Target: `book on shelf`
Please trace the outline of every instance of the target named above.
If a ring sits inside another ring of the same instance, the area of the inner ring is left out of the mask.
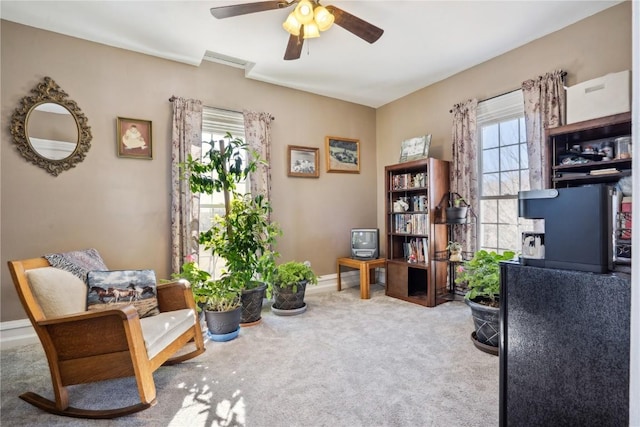
[[[394,225],[393,229],[396,233],[407,234],[416,234],[427,235],[429,232],[429,215],[425,213],[414,213],[410,214],[395,214],[393,219]]]
[[[404,256],[407,260],[411,259],[419,263],[426,263],[429,261],[428,246],[428,237],[423,237],[421,238],[413,238],[403,244],[403,248]]]
[[[590,171],[590,175],[602,175],[619,173],[620,172],[618,169],[614,168],[608,168],[604,169],[598,169],[592,170]]]

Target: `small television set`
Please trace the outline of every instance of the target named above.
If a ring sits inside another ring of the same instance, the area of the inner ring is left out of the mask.
[[[377,259],[379,256],[379,231],[375,228],[355,228],[351,230],[351,257],[355,259]]]

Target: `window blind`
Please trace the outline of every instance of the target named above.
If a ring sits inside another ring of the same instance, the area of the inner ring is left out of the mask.
[[[203,121],[202,126],[203,132],[208,132],[214,134],[218,134],[225,135],[228,131],[235,137],[239,137],[244,139],[244,118],[243,113],[209,107],[203,107]]]
[[[499,120],[503,120],[508,117],[522,115],[524,112],[524,100],[522,90],[518,89],[513,91],[478,103],[477,114],[477,123],[480,124]]]

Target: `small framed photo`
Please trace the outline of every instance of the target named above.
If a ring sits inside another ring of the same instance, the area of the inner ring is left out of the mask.
[[[288,152],[288,176],[294,177],[319,178],[319,148],[296,146],[289,145],[287,150]]]
[[[401,146],[400,163],[423,158],[428,157],[429,150],[431,141],[431,134],[412,138],[403,141]]]
[[[152,159],[152,121],[117,117],[117,151],[118,157],[123,157],[143,159]]]
[[[326,155],[326,166],[327,172],[356,173],[360,173],[360,159],[359,140],[332,136],[325,137]]]

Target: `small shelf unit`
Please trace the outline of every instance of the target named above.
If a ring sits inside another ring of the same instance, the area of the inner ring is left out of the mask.
[[[597,160],[603,157],[593,154],[580,154],[590,145],[597,146],[605,142],[613,144],[614,138],[631,135],[631,113],[628,112],[547,129],[545,132],[550,160],[550,173],[551,187],[559,188],[602,183],[614,183],[626,176],[631,176],[632,158],[623,159]],[[586,159],[586,163],[568,164],[563,164],[562,160],[573,154]],[[611,173],[598,174],[598,170],[611,169]],[[575,153],[574,146],[580,147]]]

